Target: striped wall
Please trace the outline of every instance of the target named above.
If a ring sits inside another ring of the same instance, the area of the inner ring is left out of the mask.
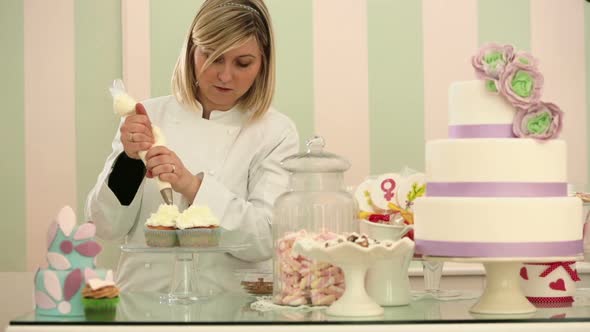
[[[0,271],[25,271],[27,264],[26,256],[27,248],[26,228],[25,163],[24,96],[24,9],[22,1],[18,0],[7,0],[0,3],[0,41],[2,45],[2,61],[0,61],[0,71],[6,79],[0,80],[0,95],[3,103],[2,114],[4,119],[0,123],[0,137],[3,142],[12,142],[4,145],[4,154],[0,159],[0,172],[4,186],[0,193],[0,207],[5,213],[5,219],[0,224],[0,242],[7,244],[11,254],[0,254]]]
[[[590,128],[590,67],[590,41],[587,40],[590,38],[590,4],[586,3],[584,7],[585,37],[585,76],[586,94],[585,92],[586,100],[586,110],[585,114],[587,115],[586,124],[586,155],[585,153],[587,159],[590,154],[590,145],[588,141],[590,139],[590,135],[588,133],[588,128]],[[586,178],[586,182],[587,184],[590,177],[589,173]],[[590,174],[590,166],[587,168]]]
[[[350,158],[353,166],[346,176],[347,185],[358,184],[366,175],[398,170],[405,166],[423,170],[425,141],[446,136],[448,83],[474,78],[468,58],[482,42],[491,41],[515,44],[519,49],[529,50],[541,60],[541,68],[546,78],[546,98],[556,102],[568,113],[563,135],[568,142],[570,183],[586,185],[589,172],[587,157],[590,152],[587,135],[590,86],[590,4],[582,0],[301,0],[295,1],[267,0],[277,35],[277,88],[275,106],[296,121],[303,141],[314,134],[324,135],[328,150]],[[46,227],[63,204],[75,206],[81,221],[85,196],[93,184],[107,154],[117,125],[107,88],[112,79],[123,76],[131,93],[141,99],[170,93],[170,75],[187,29],[196,10],[203,0],[175,0],[173,5],[163,0],[2,0],[0,4],[0,37],[3,53],[0,69],[6,79],[0,82],[4,118],[0,125],[4,147],[0,168],[3,178],[0,200],[6,219],[0,225],[0,243],[11,250],[0,253],[0,271],[33,271],[43,257]],[[107,244],[102,264],[109,265],[117,258],[117,246]]]

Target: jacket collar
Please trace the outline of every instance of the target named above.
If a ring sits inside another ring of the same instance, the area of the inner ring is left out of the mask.
[[[226,125],[241,126],[245,120],[249,117],[251,112],[243,109],[236,106],[228,110],[224,111],[215,110],[211,111],[209,119],[203,119],[203,108],[201,103],[197,99],[196,103],[197,109],[191,112],[197,112],[199,116],[204,120]]]

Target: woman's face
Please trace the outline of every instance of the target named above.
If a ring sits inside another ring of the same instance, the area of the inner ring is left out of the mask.
[[[250,38],[248,41],[239,47],[223,54],[204,71],[200,72],[205,62],[213,50],[205,49],[200,46],[197,47],[194,58],[197,74],[197,78],[199,88],[197,94],[198,99],[206,110],[228,110],[234,106],[240,97],[244,95],[252,85],[256,78],[260,70],[262,62],[262,55],[258,43],[254,38]]]

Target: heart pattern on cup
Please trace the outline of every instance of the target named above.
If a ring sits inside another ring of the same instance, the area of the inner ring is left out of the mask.
[[[550,282],[549,287],[554,290],[565,291],[566,291],[565,283],[563,279],[561,278],[559,278],[559,279],[553,282]]]
[[[522,279],[527,280],[529,280],[528,275],[528,273],[526,267],[521,267],[520,271],[520,275]]]

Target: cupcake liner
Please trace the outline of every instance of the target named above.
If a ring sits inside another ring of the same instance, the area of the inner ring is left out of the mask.
[[[179,242],[181,247],[209,247],[218,246],[219,242],[220,234],[220,230],[218,226],[214,228],[192,228],[181,230],[176,231],[178,236]]]
[[[116,310],[112,309],[114,310],[100,311],[95,310],[89,311],[85,311],[85,317],[87,321],[92,321],[96,322],[99,321],[103,322],[108,321],[114,321],[116,318]]]
[[[119,301],[118,297],[111,299],[99,299],[83,298],[82,301],[84,308],[85,317],[87,321],[114,321],[116,317],[116,308]]]
[[[116,307],[119,302],[119,297],[115,297],[113,298],[102,298],[98,299],[90,298],[82,298],[82,303],[84,307],[86,313],[93,311],[115,311]]]
[[[146,244],[151,247],[173,247],[178,245],[178,239],[175,230],[165,230],[151,229],[144,225],[144,229]]]

